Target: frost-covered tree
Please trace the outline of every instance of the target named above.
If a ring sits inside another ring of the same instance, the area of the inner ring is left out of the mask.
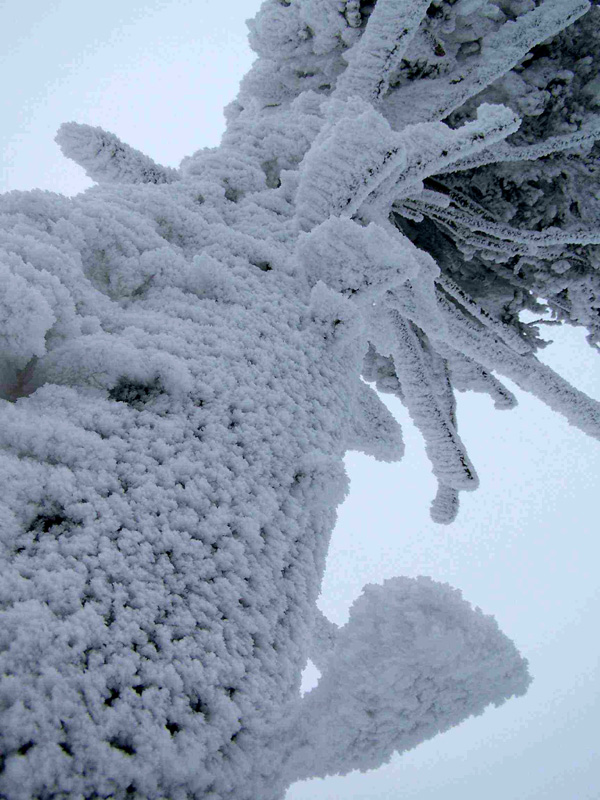
[[[526,663],[492,619],[471,608],[456,591],[427,579],[397,579],[366,588],[341,629],[318,613],[316,603],[336,507],[347,492],[342,457],[351,448],[390,462],[402,457],[401,431],[369,383],[399,396],[422,432],[440,488],[431,508],[434,520],[448,524],[458,511],[458,492],[476,488],[477,475],[457,432],[454,390],[488,391],[499,409],[515,405],[500,377],[510,377],[592,436],[600,436],[600,407],[537,360],[537,327],[520,321],[520,311],[549,308],[558,320],[586,326],[593,346],[599,331],[597,144],[600,133],[597,57],[598,8],[582,0],[267,0],[251,26],[251,43],[259,56],[231,107],[221,147],[197,151],[176,170],[161,166],[99,128],[67,123],[56,137],[65,154],[79,163],[99,185],[72,200],[45,192],[12,192],[0,198],[0,389],[2,604],[0,635],[0,796],[10,799],[276,800],[295,779],[370,768],[528,687]],[[318,686],[301,700],[298,680],[309,656],[323,672]]]

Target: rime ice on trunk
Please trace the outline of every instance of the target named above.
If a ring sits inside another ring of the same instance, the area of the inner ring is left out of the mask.
[[[424,4],[382,0],[373,6],[334,0],[267,0],[251,28],[251,41],[260,56],[228,111],[229,125],[221,146],[186,158],[178,171],[162,167],[100,129],[68,123],[59,133],[60,146],[101,185],[72,200],[43,192],[11,193],[0,199],[1,276],[7,289],[0,301],[0,431],[2,584],[0,793],[12,800],[57,797],[276,800],[296,778],[374,766],[469,716],[527,689],[526,663],[494,624],[442,585],[401,580],[368,590],[341,631],[319,618],[315,605],[336,508],[347,490],[342,455],[353,448],[392,462],[403,455],[399,427],[362,376],[403,399],[422,431],[440,488],[431,511],[436,521],[448,523],[458,511],[458,490],[476,487],[476,475],[456,430],[454,389],[488,391],[501,409],[515,404],[492,370],[511,377],[593,436],[600,432],[599,406],[573,389],[535,359],[536,339],[513,315],[501,314],[478,284],[476,267],[504,282],[514,263],[545,264],[557,251],[576,262],[595,246],[599,235],[580,224],[575,231],[514,228],[459,191],[447,177],[498,159],[533,158],[532,148],[504,143],[520,126],[514,108],[480,102],[453,128],[439,119],[515,65],[533,44],[552,35],[587,10],[583,2],[546,3],[508,23],[494,2]],[[299,673],[313,649],[324,673],[320,686],[302,701],[299,696]],[[544,155],[597,136],[597,122],[586,119],[572,137],[534,145]],[[419,93],[418,117],[407,120],[402,98]],[[368,683],[375,664],[386,678],[379,686]],[[466,28],[482,42],[464,49]],[[386,692],[397,698],[391,715]],[[326,736],[333,720],[339,735]]]
[[[13,489],[3,506],[3,545],[12,565],[3,573],[5,681],[3,791],[16,800],[61,791],[73,796],[203,796],[268,797],[266,786],[280,787],[259,744],[278,721],[279,709],[296,694],[335,508],[346,492],[342,458],[347,425],[338,419],[351,420],[362,347],[360,329],[340,321],[346,301],[335,294],[311,301],[309,286],[296,278],[288,245],[290,219],[283,190],[276,194],[277,212],[253,203],[229,203],[214,185],[206,187],[214,196],[201,204],[196,180],[153,193],[159,216],[172,214],[171,236],[179,241],[181,272],[164,277],[137,274],[130,300],[111,301],[71,262],[73,278],[84,280],[87,307],[81,336],[60,341],[39,361],[35,382],[52,381],[2,411],[3,478]],[[134,187],[120,193],[101,191],[101,201],[74,200],[70,211],[80,228],[99,224],[95,211],[139,203],[149,214],[147,193]],[[253,773],[268,771],[265,786]],[[251,235],[260,220],[261,239]]]

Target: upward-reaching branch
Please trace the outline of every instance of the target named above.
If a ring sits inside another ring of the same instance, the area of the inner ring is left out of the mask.
[[[99,183],[145,183],[158,184],[169,183],[179,179],[178,170],[157,164],[150,158],[139,151],[122,142],[117,136],[98,127],[71,122],[62,124],[56,135],[56,140],[65,156],[82,166],[90,178]]]

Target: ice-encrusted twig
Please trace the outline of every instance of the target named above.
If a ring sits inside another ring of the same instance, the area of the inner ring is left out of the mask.
[[[478,109],[478,118],[454,130],[441,122],[415,124],[397,136],[398,144],[402,143],[406,163],[399,164],[373,188],[374,196],[368,200],[379,208],[404,198],[423,194],[422,181],[429,177],[443,172],[464,153],[476,153],[502,141],[519,128],[520,119],[512,110],[502,105],[482,104]]]
[[[549,367],[530,354],[518,355],[497,338],[487,329],[478,323],[470,320],[460,309],[440,294],[438,298],[438,303],[444,315],[447,326],[446,342],[487,369],[496,371],[513,381],[522,389],[534,395],[551,408],[565,416],[569,423],[591,436],[600,440],[600,404],[572,386]]]
[[[364,104],[352,104],[348,110],[356,112],[351,116],[345,116],[334,124],[310,150],[300,168],[300,182],[297,195],[297,212],[301,229],[308,231],[331,216],[352,216],[367,198],[390,173],[402,172],[406,162],[404,142],[390,127],[388,122],[372,108]]]
[[[492,222],[479,216],[468,214],[452,208],[441,208],[437,205],[421,201],[417,198],[408,198],[403,202],[412,210],[452,226],[461,226],[472,232],[480,232],[501,240],[513,243],[520,243],[528,246],[532,252],[536,252],[538,248],[566,244],[600,244],[600,230],[562,229],[555,227],[549,227],[541,231],[521,229],[508,225]]]
[[[462,154],[476,152],[502,140],[519,128],[520,120],[513,111],[502,105],[482,104],[478,110],[478,118],[455,130],[440,122],[417,125],[400,134],[392,131],[386,120],[373,108],[353,102],[348,104],[347,112],[327,130],[303,160],[297,197],[298,217],[302,230],[310,230],[329,216],[353,216],[359,209],[368,220],[387,215],[386,210],[395,199],[422,192],[422,181],[427,177],[442,171]],[[354,109],[357,113],[349,115]]]
[[[121,141],[117,136],[100,128],[74,122],[61,124],[55,139],[65,156],[80,165],[91,179],[99,183],[108,183],[159,184],[170,183],[179,179],[179,170],[157,164],[149,157]]]
[[[492,374],[474,360],[446,345],[436,340],[436,348],[445,358],[448,365],[452,384],[458,391],[474,391],[488,394],[493,401],[496,409],[505,410],[514,408],[517,404],[515,396]]]
[[[433,472],[441,483],[459,490],[473,490],[479,485],[477,475],[457,432],[446,403],[438,399],[435,387],[437,377],[428,366],[424,357],[421,344],[412,325],[404,319],[398,311],[391,307],[386,315],[375,343],[379,352],[393,357],[396,373],[401,386],[405,404],[414,422],[424,436],[428,456],[432,464]]]
[[[497,336],[516,352],[522,354],[531,352],[531,346],[521,338],[515,330],[494,317],[472,298],[446,274],[442,274],[435,280],[444,290],[447,294],[463,306],[471,315],[475,317],[493,332]]]
[[[496,145],[493,149],[485,150],[475,155],[458,160],[445,171],[450,173],[458,171],[467,170],[494,163],[536,160],[557,153],[577,147],[582,144],[594,142],[600,138],[600,117],[596,116],[584,123],[578,131],[565,135],[551,136],[536,144],[520,146],[513,146],[506,142]]]

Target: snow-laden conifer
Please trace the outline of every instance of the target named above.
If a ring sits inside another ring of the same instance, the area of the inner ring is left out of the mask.
[[[228,126],[220,148],[198,150],[176,170],[162,167],[101,129],[69,123],[58,134],[60,144],[100,185],[70,200],[47,192],[12,192],[0,198],[0,392],[1,558],[0,794],[12,800],[52,797],[191,800],[277,800],[294,779],[370,767],[527,688],[527,664],[494,624],[447,587],[401,578],[366,590],[343,629],[323,619],[315,609],[331,530],[348,485],[341,459],[349,448],[392,462],[403,454],[401,429],[365,380],[401,399],[423,433],[439,487],[430,513],[445,524],[458,513],[458,490],[476,488],[476,473],[458,433],[454,390],[486,391],[500,409],[516,402],[495,373],[532,392],[582,430],[600,439],[600,407],[537,360],[538,337],[518,316],[546,301],[556,316],[587,327],[592,341],[598,336],[597,215],[593,154],[598,131],[597,99],[586,48],[594,52],[596,11],[583,0],[422,2],[331,0],[266,0],[251,27],[251,42],[259,56],[227,112]],[[310,656],[323,672],[318,688],[300,699],[300,671]]]

